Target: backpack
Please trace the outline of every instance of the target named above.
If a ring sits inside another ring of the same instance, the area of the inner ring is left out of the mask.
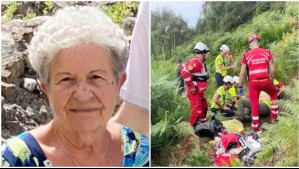
[[[259,141],[259,137],[256,133],[252,132],[246,135],[234,134],[227,134],[215,136],[214,141],[213,149],[214,151],[211,155],[215,160],[215,164],[218,166],[231,166],[234,159],[239,159],[244,162],[245,165],[248,166],[253,165],[254,161],[262,146],[260,142]]]
[[[224,130],[223,124],[217,119],[213,116],[211,121],[208,121],[204,123],[201,123],[198,121],[195,127],[195,134],[200,137],[205,137],[214,138],[215,136],[216,135],[223,130]]]
[[[233,158],[234,159],[239,159],[239,155],[243,150],[243,148],[239,141],[240,136],[236,134],[226,134],[219,137],[215,137],[215,142],[213,148],[215,153],[213,154],[215,159],[215,162],[217,166],[231,166]]]

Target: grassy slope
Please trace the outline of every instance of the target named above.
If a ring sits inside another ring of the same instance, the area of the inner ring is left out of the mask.
[[[176,94],[175,73],[176,66],[175,62],[178,57],[182,57],[185,61],[193,56],[191,52],[194,44],[199,41],[207,43],[211,50],[210,54],[207,61],[211,78],[209,80],[210,85],[206,95],[210,100],[215,90],[214,67],[214,59],[217,54],[219,46],[224,43],[229,45],[234,54],[234,59],[239,61],[242,55],[247,49],[246,39],[250,33],[255,32],[260,33],[263,39],[262,43],[263,47],[270,48],[275,58],[276,76],[280,80],[287,84],[292,83],[291,79],[295,76],[298,71],[298,31],[291,26],[294,21],[298,19],[298,12],[296,6],[299,3],[289,3],[285,13],[273,12],[267,12],[257,16],[249,23],[239,26],[239,28],[233,32],[210,32],[203,35],[197,35],[192,42],[189,42],[184,45],[177,47],[175,51],[176,55],[172,56],[170,60],[162,60],[152,61],[151,81],[152,115],[153,126],[152,127],[152,166],[180,166],[184,165],[195,166],[211,166],[213,162],[209,160],[208,153],[209,147],[200,145],[200,149],[194,149],[194,151],[182,151],[180,155],[172,153],[188,137],[192,134],[192,129],[187,125],[183,125],[188,121],[189,111],[189,107],[187,99]],[[232,75],[238,75],[239,68],[233,72],[228,73]],[[192,142],[187,142],[185,145],[194,146]],[[258,166],[263,166],[263,162],[255,164]]]

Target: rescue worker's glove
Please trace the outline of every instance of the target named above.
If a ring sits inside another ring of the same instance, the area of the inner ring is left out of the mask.
[[[244,91],[243,87],[238,87],[237,92],[239,96],[243,96],[244,95]]]

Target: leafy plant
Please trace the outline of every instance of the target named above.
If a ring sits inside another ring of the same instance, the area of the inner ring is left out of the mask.
[[[16,1],[13,1],[9,3],[8,7],[4,13],[5,13],[3,17],[2,18],[2,23],[4,23],[10,21],[13,17],[14,14],[17,9],[17,7],[21,4]]]
[[[139,4],[139,2],[129,1],[125,1],[121,2],[117,2],[112,5],[103,5],[102,8],[106,13],[112,20],[113,21],[118,24],[122,24],[125,18],[133,15],[132,13],[132,9],[136,9]]]
[[[267,130],[263,133],[262,132],[261,138],[263,138],[263,147],[261,151],[258,155],[258,158],[255,164],[257,166],[270,166],[268,165],[277,166],[298,166],[298,147],[299,149],[298,142],[298,122],[299,118],[298,114],[299,108],[298,104],[299,98],[299,85],[298,87],[299,81],[297,80],[293,80],[294,85],[293,88],[286,88],[285,92],[289,100],[279,100],[279,104],[281,112],[280,111],[279,122],[276,124],[267,126]]]
[[[184,154],[177,153],[174,149],[175,148],[181,153],[185,151],[184,148],[177,147],[179,143],[183,142],[189,135],[194,135],[193,130],[187,122],[189,115],[189,110],[184,108],[188,107],[188,103],[186,99],[181,96],[177,94],[177,88],[175,80],[175,72],[176,64],[171,64],[170,61],[163,62],[161,61],[152,61],[152,70],[151,74],[152,78],[151,89],[151,111],[152,123],[151,134],[152,166],[161,166],[170,165],[179,166],[185,158]]]
[[[297,40],[298,35],[295,30],[291,33],[284,33],[282,37],[282,40],[277,42],[270,45],[271,50],[274,57],[275,69],[275,77],[286,83],[290,81],[298,72],[297,71],[299,67],[298,56],[299,51],[298,47],[299,43],[298,38]]]
[[[44,2],[45,8],[43,10],[43,14],[46,15],[51,11],[54,6],[54,2],[52,1],[46,1]]]
[[[28,12],[24,18],[23,16],[23,20],[30,20],[34,18],[35,16],[36,18],[36,13],[32,12]]]

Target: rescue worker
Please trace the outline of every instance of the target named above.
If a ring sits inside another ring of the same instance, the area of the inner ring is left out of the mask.
[[[242,98],[238,100],[237,116],[238,120],[242,121],[244,120],[246,121],[251,117],[247,115],[251,115],[251,104],[249,99]],[[271,101],[270,97],[266,92],[262,91],[261,92],[259,98],[259,115],[263,117],[270,115]],[[279,80],[274,79],[273,83],[275,86],[277,90],[277,95],[283,91],[284,87],[285,87],[283,83],[278,81]],[[279,98],[278,99],[279,101]]]
[[[194,58],[190,60],[183,64],[182,63],[182,67],[181,74],[187,87],[187,96],[189,100],[191,113],[189,121],[190,125],[194,128],[196,124],[199,119],[200,124],[206,122],[206,116],[208,105],[207,101],[205,97],[204,92],[207,88],[208,86],[208,76],[207,69],[204,63],[206,59],[209,49],[204,43],[200,42],[199,42],[195,45],[194,50],[195,55]]]
[[[227,76],[227,71],[231,69],[234,69],[235,67],[236,66],[232,65],[226,67],[225,65],[224,58],[225,57],[227,56],[229,52],[229,47],[225,44],[220,47],[220,54],[216,57],[215,62],[215,67],[216,69],[215,74],[216,84],[217,88],[223,85],[223,79],[226,74]]]
[[[237,94],[237,89],[239,85],[239,78],[238,76],[234,76],[233,78],[234,82],[233,86],[228,90],[228,95],[229,93],[227,100],[226,99],[226,103],[230,108],[230,109],[234,110],[238,110],[236,108],[238,103],[238,99],[241,97]]]
[[[249,99],[248,99],[243,98],[238,100],[237,118],[237,119],[241,121],[245,121],[250,120],[251,109],[252,107]],[[259,98],[259,105],[258,103],[259,110],[259,114],[261,117],[265,117],[269,115],[270,115],[271,101],[270,97],[266,92],[262,91],[261,92]]]
[[[249,91],[249,97],[252,107],[252,121],[251,126],[254,131],[260,131],[259,111],[258,102],[259,96],[261,91],[264,91],[270,95],[271,99],[271,122],[276,121],[278,113],[277,94],[276,89],[273,83],[274,75],[274,67],[273,58],[269,49],[263,49],[259,47],[260,37],[258,34],[253,34],[249,36],[248,41],[251,50],[244,54],[241,60],[242,65],[239,77],[240,77],[238,92],[239,95],[243,95],[243,90],[242,86],[244,79],[246,69],[247,67],[248,73],[247,71],[249,81],[248,85]]]
[[[285,85],[281,82],[275,79],[274,78],[273,83],[276,87],[277,91],[277,95],[278,99],[282,99],[286,97],[283,92],[284,92]]]
[[[230,117],[234,115],[235,114],[233,110],[228,106],[226,102],[229,94],[228,91],[233,85],[234,83],[233,77],[226,75],[223,79],[223,85],[218,88],[215,93],[212,100],[211,101],[211,110],[214,116],[219,110],[221,114],[226,117]]]

